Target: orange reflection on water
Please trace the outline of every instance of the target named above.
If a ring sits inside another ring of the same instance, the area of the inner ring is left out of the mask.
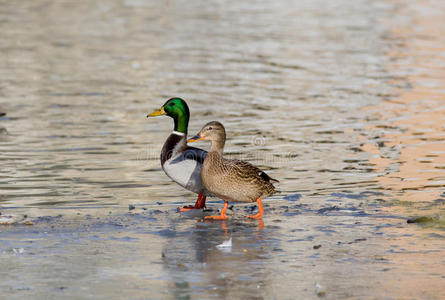
[[[414,215],[433,214],[444,215],[444,206],[440,201],[434,202],[441,197],[445,183],[445,131],[445,1],[435,1],[414,0],[409,2],[391,1],[396,7],[394,18],[389,22],[392,29],[390,33],[399,43],[387,52],[391,62],[388,66],[388,72],[399,78],[391,83],[396,87],[392,94],[399,95],[367,109],[378,117],[367,129],[371,138],[362,137],[364,143],[361,149],[373,155],[370,161],[379,175],[377,179],[381,186],[389,192],[389,202],[397,204],[388,209],[399,215]],[[381,290],[397,294],[399,298],[441,299],[445,297],[443,273],[443,235],[434,228],[411,226],[403,222],[398,226],[386,231],[387,237],[380,245],[382,249],[386,249],[385,256],[390,267],[382,276]],[[392,200],[403,201],[398,203]]]
[[[397,20],[390,34],[402,42],[403,46],[396,46],[388,52],[391,62],[388,68],[389,72],[404,77],[392,83],[397,87],[393,94],[398,94],[396,98],[390,99],[368,109],[378,115],[379,121],[366,129],[379,135],[383,144],[367,140],[361,149],[374,155],[369,161],[375,165],[375,170],[381,174],[377,179],[384,188],[391,191],[399,200],[412,202],[433,201],[439,198],[445,183],[445,78],[445,9],[437,9],[436,5],[445,6],[437,1],[429,2],[419,0],[405,7],[402,2],[396,13],[410,17],[402,23]]]

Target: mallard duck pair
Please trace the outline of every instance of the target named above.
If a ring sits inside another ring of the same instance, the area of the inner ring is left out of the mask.
[[[244,161],[224,158],[223,152],[226,136],[224,127],[221,123],[214,121],[207,123],[196,136],[188,140],[188,142],[194,142],[200,140],[207,140],[211,142],[211,147],[208,153],[204,150],[187,145],[187,130],[190,117],[189,109],[185,101],[180,98],[171,98],[158,110],[148,115],[150,117],[164,115],[170,116],[174,121],[174,129],[165,142],[161,152],[161,164],[164,171],[172,180],[187,189],[198,194],[198,198],[194,206],[187,206],[180,208],[180,211],[205,208],[206,196],[214,195],[224,200],[224,207],[219,216],[207,216],[206,219],[227,219],[226,211],[229,201],[238,202],[258,202],[258,213],[247,217],[258,219],[262,218],[264,212],[261,199],[272,195],[276,190],[271,182],[278,182],[256,167]]]

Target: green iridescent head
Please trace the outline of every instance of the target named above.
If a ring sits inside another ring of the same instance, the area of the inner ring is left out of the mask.
[[[174,98],[167,100],[165,104],[158,110],[146,116],[149,117],[157,116],[161,115],[165,115],[169,116],[174,119],[175,126],[173,130],[184,133],[187,133],[188,124],[190,116],[190,114],[188,106],[184,100],[180,98]]]

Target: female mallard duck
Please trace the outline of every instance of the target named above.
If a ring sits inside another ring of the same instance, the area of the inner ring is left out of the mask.
[[[185,101],[180,98],[171,98],[158,110],[148,115],[147,118],[157,116],[166,115],[174,119],[174,129],[165,142],[162,149],[160,158],[162,167],[167,176],[183,187],[198,194],[198,198],[194,206],[184,206],[178,210],[185,211],[193,209],[201,209],[205,207],[206,196],[210,194],[202,184],[200,175],[203,162],[208,152],[201,149],[187,146],[187,131],[190,114],[189,109]]]
[[[257,214],[247,217],[258,219],[262,218],[263,214],[262,198],[272,195],[276,190],[271,182],[278,182],[256,167],[247,162],[233,159],[224,159],[223,152],[226,136],[224,127],[220,122],[213,121],[206,124],[197,135],[187,141],[192,142],[199,140],[207,140],[211,141],[211,147],[204,162],[201,172],[201,179],[203,184],[206,189],[216,196],[224,200],[224,206],[220,216],[207,216],[206,219],[227,219],[226,210],[228,206],[228,201],[241,202],[253,202],[257,201],[259,210]]]

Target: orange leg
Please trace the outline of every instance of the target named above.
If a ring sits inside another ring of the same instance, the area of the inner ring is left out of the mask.
[[[208,220],[226,220],[228,218],[226,214],[225,213],[228,207],[228,202],[226,201],[224,201],[224,206],[222,210],[220,215],[218,216],[206,216],[205,219]]]
[[[224,236],[228,236],[228,230],[226,222],[226,220],[224,220],[221,222],[221,226],[224,231]]]
[[[264,211],[261,198],[259,198],[257,199],[258,207],[259,212],[257,214],[253,215],[246,216],[249,218],[260,219],[261,219],[263,215]]]
[[[189,211],[195,209],[202,209],[206,207],[205,205],[206,197],[206,196],[201,193],[199,193],[198,196],[198,198],[194,206],[190,205],[188,206],[180,207],[177,209],[181,212]]]

